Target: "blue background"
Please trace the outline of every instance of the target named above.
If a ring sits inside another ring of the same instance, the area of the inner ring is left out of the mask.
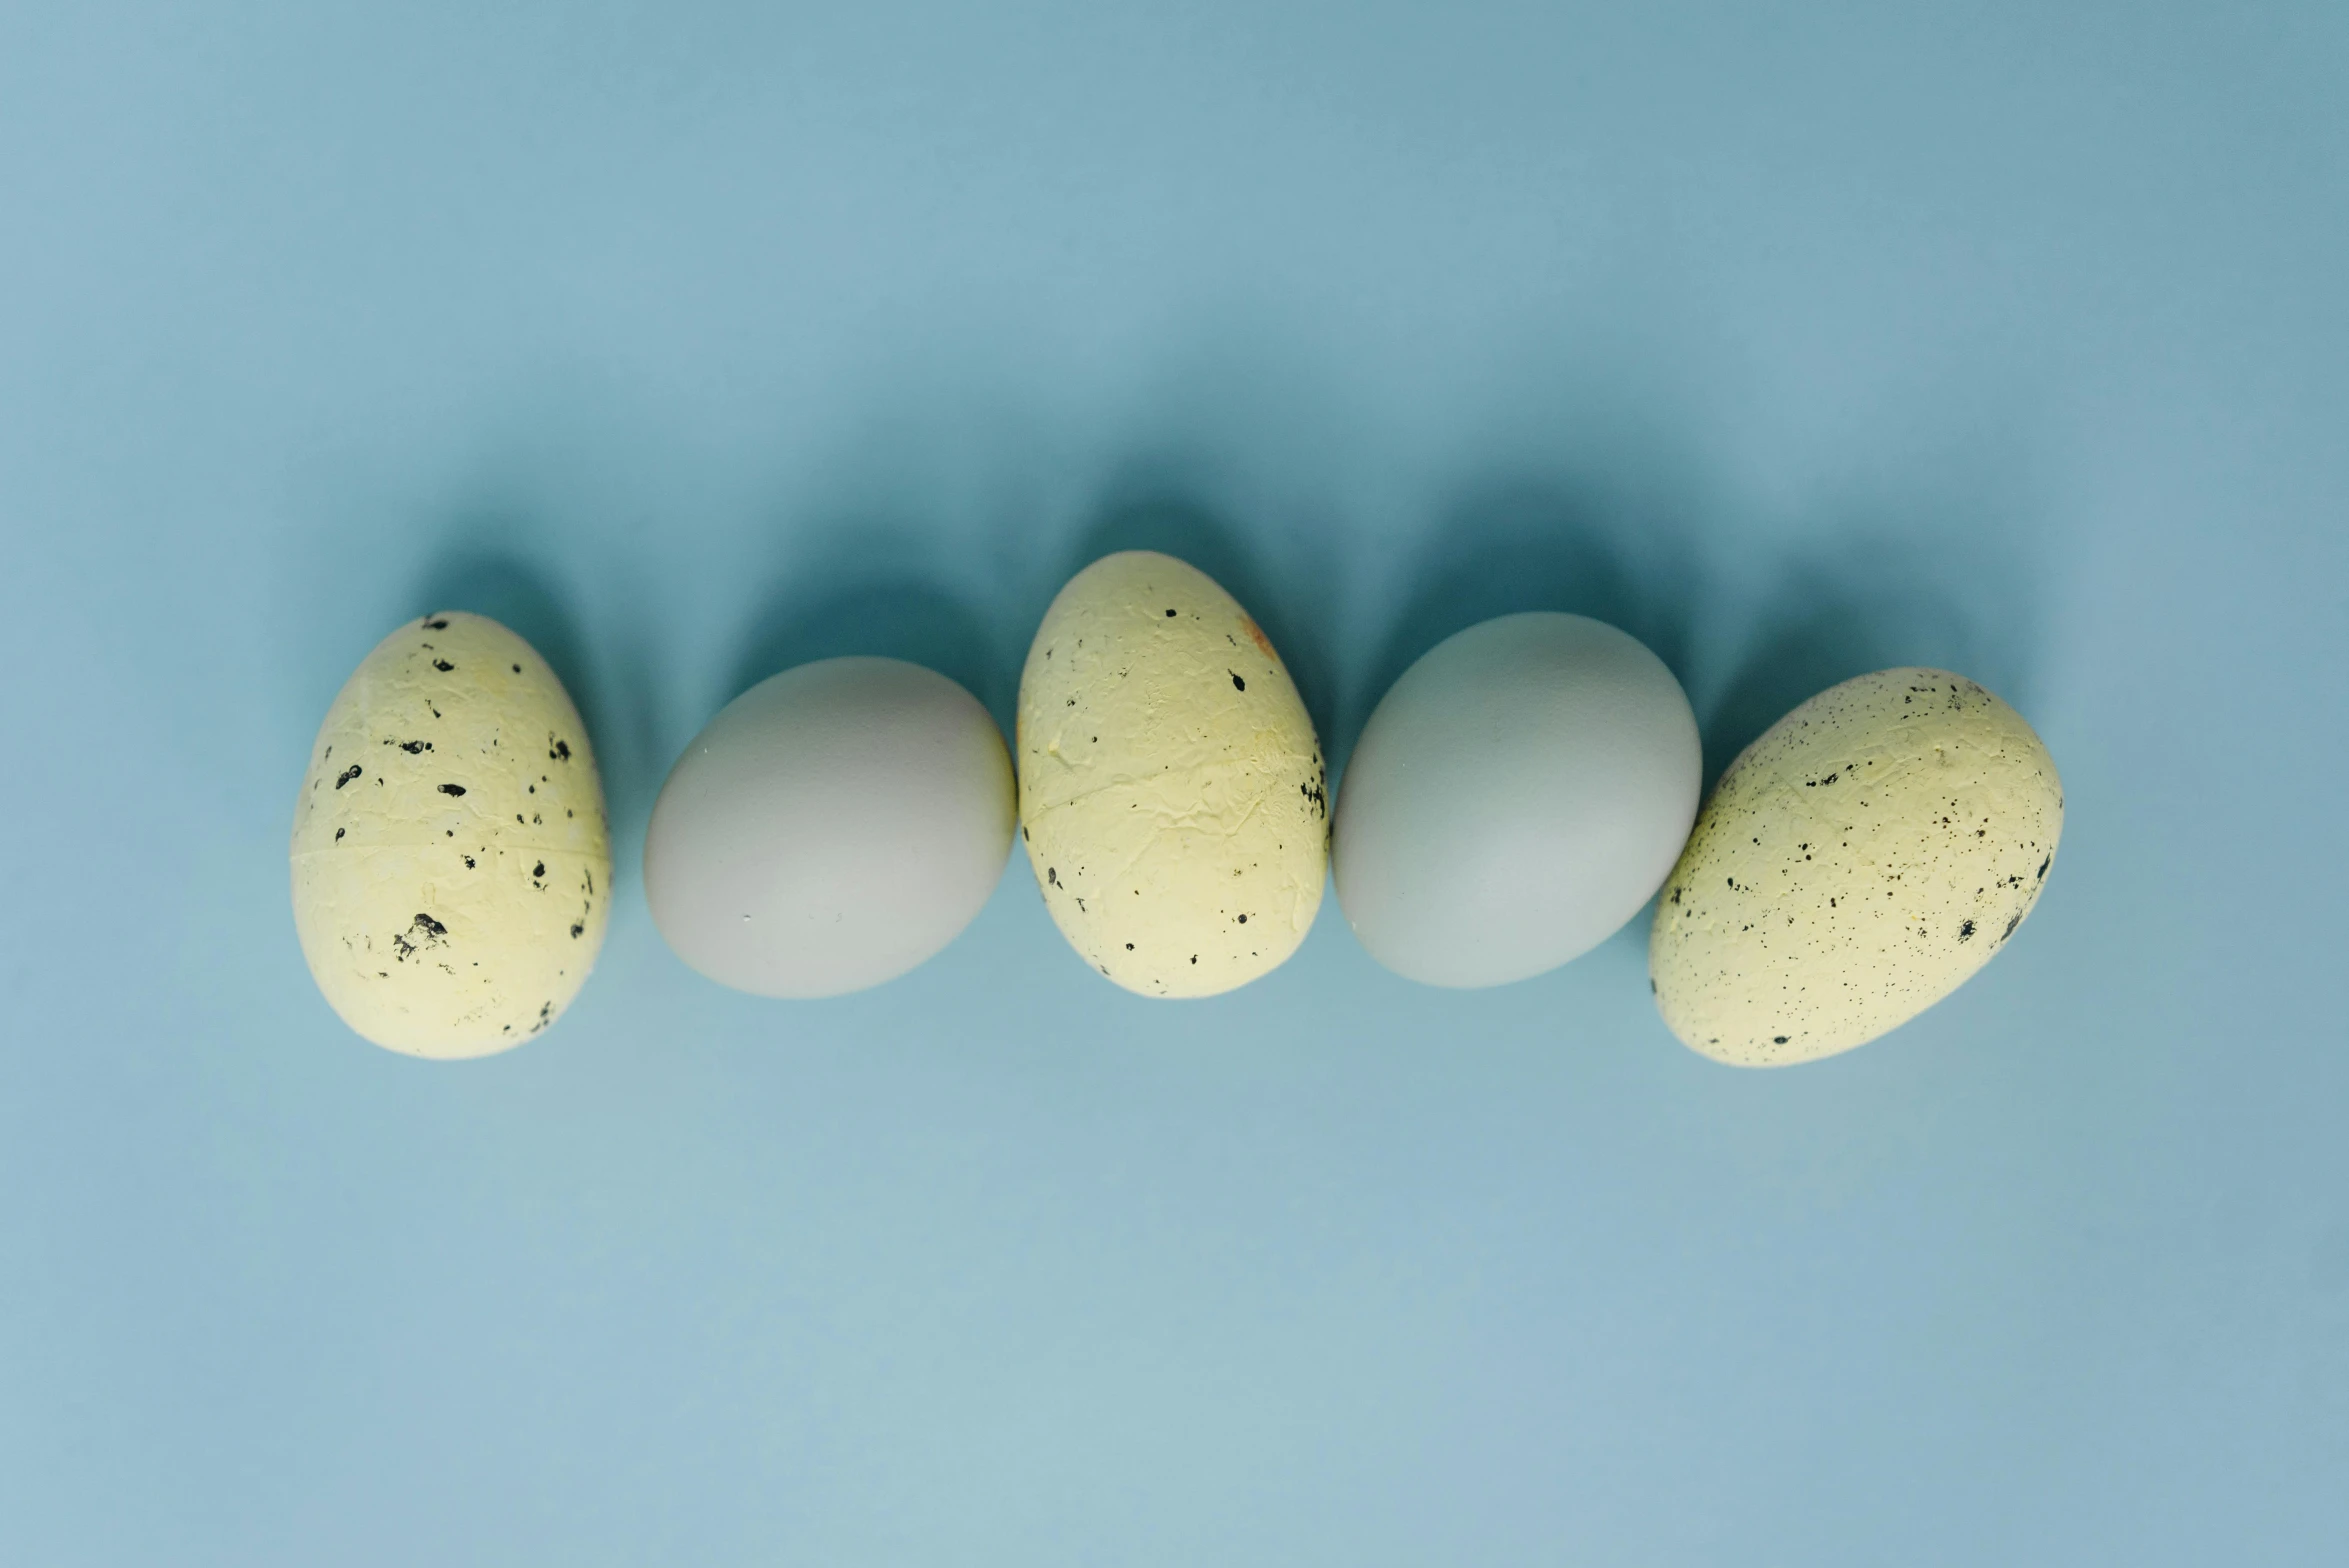
[[[0,4],[0,809],[0,1557],[12,1564],[1655,1564],[2309,1563],[2349,1558],[2349,1038],[2341,1005],[2349,509],[2349,8],[2334,4],[904,4],[80,4]],[[1679,1048],[1650,1011],[1638,927],[1563,972],[1481,995],[1420,990],[1374,967],[1330,906],[1294,963],[1234,996],[1173,1007],[1112,990],[1057,941],[1022,864],[958,945],[896,985],[828,1004],[766,1004],[703,984],[666,951],[643,910],[635,854],[666,765],[729,694],[802,657],[896,651],[946,668],[1007,716],[1026,637],[1066,573],[1128,542],[1188,553],[1260,614],[1341,761],[1387,679],[1448,630],[1509,608],[1587,609],[1646,637],[1684,678],[1718,764],[1784,708],[1838,677],[1898,661],[1951,664],[2009,696],[2050,741],[2070,792],[2062,860],[2014,948],[1949,1003],[1867,1051],[1777,1075],[1724,1070]],[[400,618],[452,606],[506,617],[565,673],[603,752],[624,882],[602,967],[555,1034],[467,1068],[404,1061],[344,1032],[307,980],[287,915],[285,838],[311,735],[349,669]]]

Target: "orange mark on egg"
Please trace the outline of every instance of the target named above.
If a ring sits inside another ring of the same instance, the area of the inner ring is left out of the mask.
[[[1242,624],[1247,634],[1259,649],[1269,658],[1277,658],[1270,643],[1253,619],[1243,615]]]

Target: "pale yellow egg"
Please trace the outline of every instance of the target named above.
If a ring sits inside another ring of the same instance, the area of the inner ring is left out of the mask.
[[[494,620],[444,611],[404,625],[375,648],[345,684],[322,724],[296,806],[291,850],[292,906],[305,958],[325,998],[356,1033],[391,1050],[432,1058],[470,1058],[507,1049],[547,1029],[576,995],[596,959],[609,917],[611,861],[602,790],[585,728],[556,675],[524,640]]]
[[[1320,905],[1326,876],[1328,823],[1325,769],[1310,717],[1270,642],[1235,600],[1203,572],[1161,553],[1124,552],[1096,561],[1068,583],[1054,600],[1033,642],[1021,680],[1016,743],[1022,836],[1049,911],[1077,953],[1115,983],[1139,994],[1173,998],[1210,996],[1243,985],[1283,963],[1301,943]]]
[[[1663,891],[1651,932],[1650,977],[1663,1019],[1693,1050],[1733,1065],[1770,1066],[1811,1061],[1867,1043],[1948,996],[2013,938],[2046,883],[2063,826],[2063,788],[2044,744],[2017,712],[1977,683],[1941,670],[1905,667],[1860,677],[1815,696],[1779,721],[1736,760],[1715,789]]]

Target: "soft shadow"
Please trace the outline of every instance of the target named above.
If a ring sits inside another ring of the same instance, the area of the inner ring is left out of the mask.
[[[1701,581],[1697,556],[1676,524],[1591,490],[1553,482],[1520,481],[1487,486],[1454,507],[1433,532],[1410,574],[1417,584],[1350,701],[1343,739],[1348,750],[1380,698],[1417,659],[1451,635],[1496,616],[1541,610],[1583,614],[1629,632],[1656,653],[1684,684],[1691,685],[1692,639]]]
[[[955,680],[982,703],[1009,734],[1014,710],[1017,670],[1007,666],[987,625],[973,606],[914,565],[927,554],[914,540],[893,531],[845,529],[813,560],[779,574],[742,633],[721,703],[776,674],[816,660],[848,656],[890,657],[922,665]]]
[[[1261,554],[1243,542],[1248,530],[1236,519],[1179,482],[1158,478],[1122,484],[1065,552],[1055,588],[1098,559],[1123,550],[1149,550],[1172,556],[1197,568],[1219,583],[1263,630],[1291,675],[1328,755],[1336,685],[1327,614],[1329,595],[1289,591]],[[1042,621],[1040,605],[1028,629]]]
[[[1785,560],[1743,646],[1704,712],[1702,721],[1707,788],[1749,744],[1793,708],[1832,685],[1875,670],[1912,665],[1948,669],[1981,683],[2018,707],[2027,701],[2036,641],[2033,578],[2017,563],[1974,540],[1962,554],[1953,549],[1936,550],[1890,534],[1855,534],[1832,547]]]

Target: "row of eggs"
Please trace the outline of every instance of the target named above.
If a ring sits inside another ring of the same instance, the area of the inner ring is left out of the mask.
[[[1662,660],[1623,631],[1575,614],[1513,614],[1463,630],[1428,652],[1385,694],[1361,736],[1334,807],[1313,725],[1278,654],[1240,605],[1206,574],[1164,554],[1126,551],[1095,562],[1061,589],[1035,637],[1020,682],[1014,767],[991,716],[946,676],[895,659],[832,658],[774,675],[722,709],[676,764],[655,806],[644,849],[644,887],[656,924],[680,958],[717,982],[769,997],[823,997],[884,983],[950,944],[993,893],[1016,831],[1056,925],[1084,960],[1120,987],[1156,998],[1204,997],[1240,987],[1285,962],[1313,924],[1328,880],[1365,949],[1399,975],[1441,987],[1493,987],[1546,972],[1593,948],[1655,900],[1649,975],[1662,1018],[1693,1049],[1731,1064],[1780,1065],[1825,1057],[1873,1039],[1952,992],[2011,937],[2044,886],[2062,826],[2062,788],[2043,744],[2016,712],[1978,684],[1934,669],[1891,669],[1838,685],[1792,711],[1736,759],[1700,812],[1701,746],[1690,704]],[[523,639],[488,618],[447,611],[407,625],[376,647],[341,691],[322,726],[295,811],[291,891],[303,953],[328,1002],[366,1039],[409,1054],[452,1059],[501,1051],[549,1027],[585,982],[608,922],[612,858],[593,749],[561,682]]]

